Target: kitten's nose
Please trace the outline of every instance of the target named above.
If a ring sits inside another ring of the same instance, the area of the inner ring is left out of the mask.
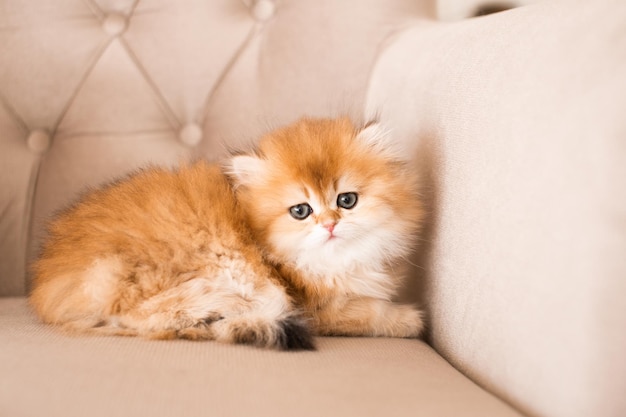
[[[340,218],[337,212],[332,210],[326,210],[321,213],[317,219],[318,224],[327,230],[332,235],[333,232]]]

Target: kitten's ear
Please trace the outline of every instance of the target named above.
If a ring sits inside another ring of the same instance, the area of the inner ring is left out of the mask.
[[[379,154],[384,155],[393,159],[404,159],[402,150],[398,143],[393,140],[389,129],[385,128],[380,122],[373,121],[366,124],[357,134],[357,139]]]
[[[226,173],[235,180],[236,185],[248,185],[256,181],[261,177],[262,177],[265,171],[265,161],[256,156],[246,155],[235,155],[226,163]]]
[[[376,121],[370,121],[358,132],[357,136],[358,140],[364,141],[366,143],[374,145],[385,139],[389,136],[389,132],[384,128],[380,122]]]

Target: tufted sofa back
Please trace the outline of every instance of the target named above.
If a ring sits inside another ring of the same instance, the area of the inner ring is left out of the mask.
[[[330,116],[341,113],[360,118],[369,75],[379,48],[389,34],[409,20],[434,14],[431,1],[393,0],[316,1],[292,0],[62,0],[56,1],[34,0],[26,2],[0,1],[0,296],[23,295],[28,291],[27,264],[37,250],[45,219],[72,200],[82,190],[149,163],[174,164],[182,159],[196,157],[219,158],[228,146],[246,145],[267,130],[301,116]]]

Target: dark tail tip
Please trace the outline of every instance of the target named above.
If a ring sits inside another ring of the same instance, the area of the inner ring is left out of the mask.
[[[314,337],[305,319],[297,316],[293,316],[280,321],[281,335],[278,339],[278,348],[282,350],[300,351],[301,350],[315,350]]]

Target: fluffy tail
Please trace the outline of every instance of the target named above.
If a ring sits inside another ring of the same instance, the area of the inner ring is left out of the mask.
[[[251,345],[266,348],[273,348],[281,350],[314,350],[315,348],[313,336],[307,321],[298,315],[292,315],[277,319],[267,319],[251,317],[246,315],[227,318],[214,322],[209,326],[209,330],[213,337],[208,337],[222,342]]]
[[[283,320],[278,324],[281,329],[282,338],[280,336],[277,346],[279,349],[286,350],[315,350],[313,336],[307,323],[300,318],[294,317]]]

